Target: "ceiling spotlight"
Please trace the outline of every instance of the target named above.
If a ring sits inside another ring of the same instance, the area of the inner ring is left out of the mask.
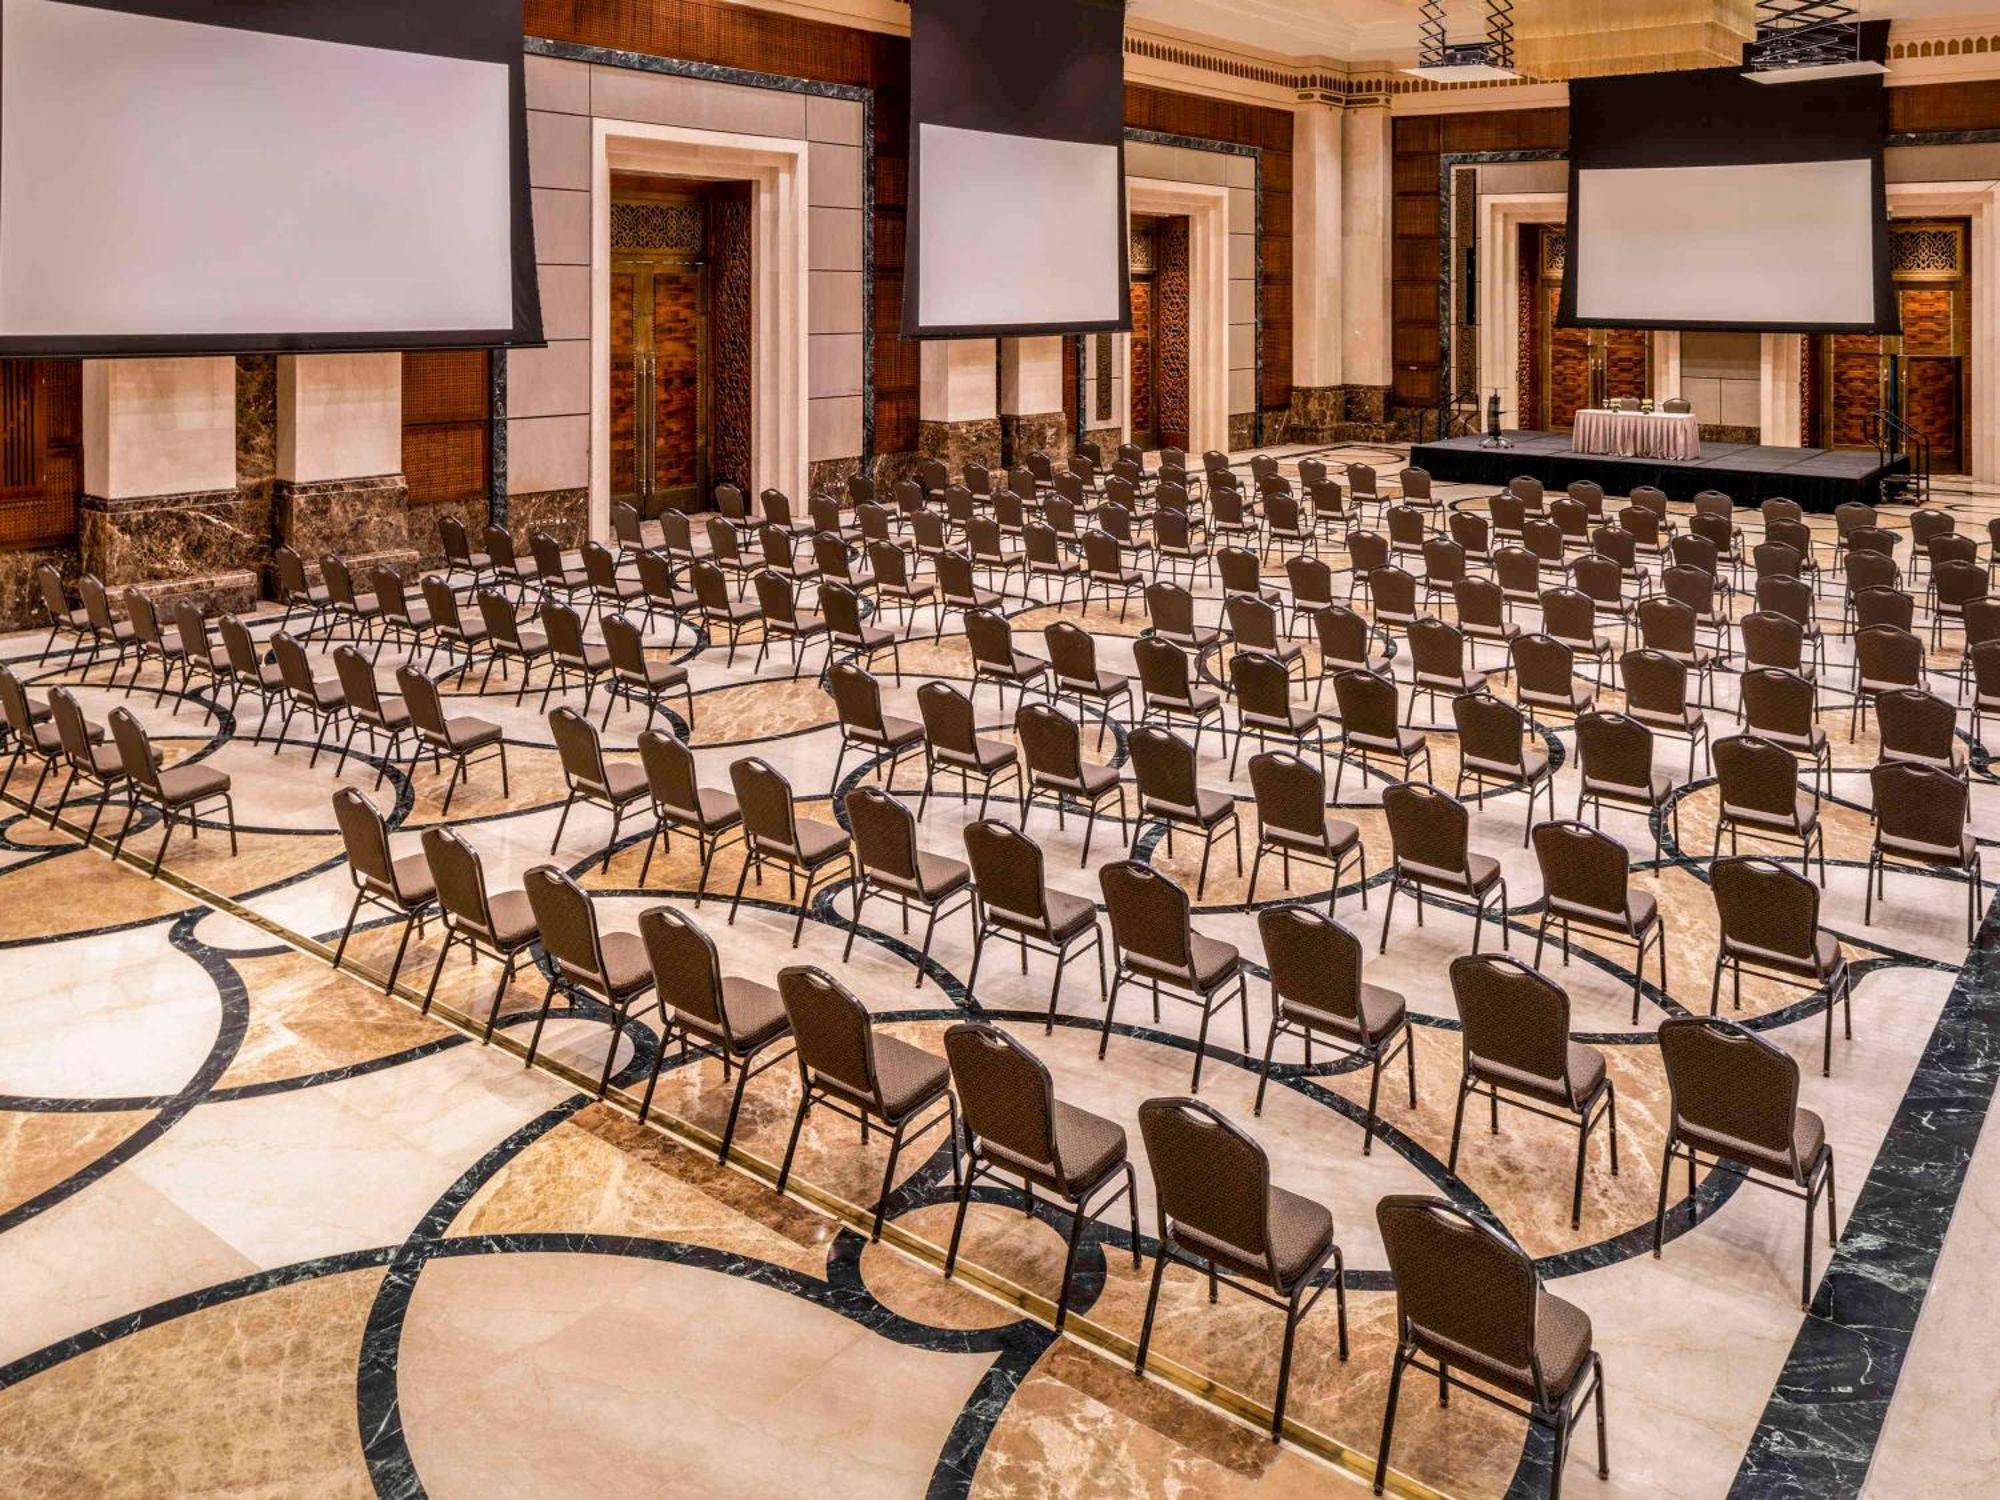
[[[1445,0],[1422,0],[1420,8],[1418,64],[1402,70],[1405,74],[1440,82],[1510,81],[1519,77],[1514,67],[1513,0],[1486,0],[1487,35],[1484,41],[1452,44],[1446,40],[1444,14]]]

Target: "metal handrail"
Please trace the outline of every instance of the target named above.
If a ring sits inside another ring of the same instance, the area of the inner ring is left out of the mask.
[[[1878,408],[1869,414],[1865,431],[1866,440],[1875,446],[1880,462],[1885,465],[1893,458],[1907,453],[1911,460],[1910,486],[1915,492],[1917,504],[1929,499],[1934,444],[1928,434],[1910,424],[1897,413],[1886,408]]]

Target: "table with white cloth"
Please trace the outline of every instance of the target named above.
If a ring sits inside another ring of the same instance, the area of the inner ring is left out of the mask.
[[[1645,412],[1623,410],[1581,409],[1575,415],[1572,446],[1575,452],[1596,455],[1690,461],[1700,456],[1699,423],[1692,413]]]

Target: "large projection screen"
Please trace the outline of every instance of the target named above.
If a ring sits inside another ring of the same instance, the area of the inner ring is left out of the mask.
[[[541,333],[526,185],[519,0],[394,5],[385,0],[267,0],[251,7],[220,0],[118,3],[0,0],[0,353],[116,354],[356,349],[539,342]]]
[[[1130,327],[1123,160],[1123,0],[914,0],[912,11],[911,193],[905,271],[905,337],[981,337],[1117,331]]]
[[[1881,83],[1878,76],[1761,84],[1731,68],[1572,82],[1569,231],[1561,321],[1572,326],[1819,332],[1897,332],[1898,314],[1889,274]]]

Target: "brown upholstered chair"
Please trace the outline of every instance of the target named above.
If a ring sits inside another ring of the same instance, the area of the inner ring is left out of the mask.
[[[1096,711],[1099,718],[1098,746],[1101,750],[1114,705],[1122,701],[1128,718],[1133,714],[1133,697],[1128,677],[1098,666],[1094,636],[1071,620],[1057,620],[1046,626],[1044,632],[1053,679],[1052,694],[1058,700],[1065,695],[1076,699],[1080,715]]]
[[[1743,1169],[1742,1177],[1804,1201],[1806,1211],[1799,1307],[1809,1309],[1812,1289],[1812,1228],[1820,1197],[1826,1198],[1828,1244],[1837,1245],[1833,1154],[1822,1117],[1798,1105],[1800,1071],[1796,1061],[1769,1041],[1732,1022],[1684,1015],[1664,1020],[1659,1032],[1660,1052],[1670,1090],[1670,1109],[1652,1244],[1654,1258],[1662,1255],[1668,1192],[1674,1165],[1685,1156],[1691,1204],[1701,1154]]]
[[[428,1013],[449,954],[456,943],[465,942],[473,956],[490,956],[505,965],[491,1003],[482,1041],[490,1042],[497,1025],[501,1004],[523,958],[529,960],[540,933],[525,889],[494,894],[488,891],[482,860],[471,844],[450,827],[439,825],[422,832],[423,855],[431,875],[445,935],[426,993],[423,1008]]]
[[[1504,654],[1501,669],[1504,676],[1511,678],[1511,644],[1521,633],[1521,628],[1506,619],[1507,602],[1503,591],[1494,580],[1483,578],[1465,578],[1454,586],[1453,595],[1458,628],[1469,642],[1469,665],[1477,666],[1477,645],[1482,642],[1498,645]]]
[[[537,582],[544,604],[558,596],[564,605],[574,607],[579,599],[588,599],[589,579],[577,554],[565,554],[560,541],[546,530],[537,529],[530,532],[529,544],[538,572]]]
[[[790,782],[765,760],[748,756],[732,763],[729,772],[743,819],[745,856],[730,909],[729,924],[733,925],[749,877],[754,871],[761,887],[766,864],[776,864],[786,871],[789,896],[798,906],[791,946],[798,945],[815,886],[824,878],[837,878],[840,866],[854,873],[850,837],[837,825],[798,817]]]
[[[340,555],[330,553],[321,557],[320,564],[328,595],[328,606],[334,621],[347,623],[354,638],[373,640],[375,626],[381,619],[381,607],[375,593],[357,588],[348,564]],[[79,591],[88,607],[91,601],[90,584],[95,581],[88,575],[79,582]]]
[[[1600,826],[1603,806],[1610,803],[1646,812],[1650,826],[1661,812],[1669,814],[1674,836],[1678,844],[1678,801],[1673,799],[1672,778],[1654,769],[1652,731],[1624,714],[1594,711],[1578,717],[1576,726],[1581,778],[1576,815],[1580,819],[1588,807]],[[1655,832],[1656,855],[1661,844]]]
[[[1230,657],[1230,681],[1238,712],[1236,747],[1231,757],[1231,775],[1235,775],[1245,738],[1255,735],[1261,749],[1275,740],[1291,751],[1310,748],[1324,766],[1324,741],[1321,715],[1316,709],[1292,702],[1290,691],[1290,676],[1281,659],[1260,651],[1242,650]]]
[[[1372,672],[1347,670],[1335,676],[1336,701],[1342,733],[1338,744],[1333,797],[1338,802],[1345,765],[1351,757],[1360,760],[1364,779],[1371,760],[1395,761],[1402,779],[1409,779],[1420,761],[1427,777],[1432,762],[1426,734],[1397,723],[1398,688],[1392,679]]]
[[[1154,636],[1193,653],[1198,663],[1210,650],[1219,648],[1223,637],[1219,627],[1197,625],[1194,616],[1194,600],[1187,590],[1174,583],[1162,581],[1155,583],[1146,590],[1145,599],[1149,620]]]
[[[1575,681],[1575,650],[1569,643],[1544,632],[1520,636],[1510,644],[1517,702],[1527,711],[1531,728],[1539,729],[1543,715],[1565,715],[1575,720],[1594,709],[1596,700],[1595,688]],[[1607,650],[1610,642],[1602,641]]]
[[[1195,752],[1185,739],[1157,726],[1140,726],[1129,735],[1127,748],[1136,779],[1137,814],[1134,821],[1132,844],[1135,852],[1143,829],[1149,821],[1164,823],[1168,855],[1172,855],[1175,828],[1179,827],[1203,840],[1203,851],[1197,884],[1196,899],[1204,895],[1207,870],[1214,845],[1225,830],[1233,836],[1238,876],[1243,874],[1240,825],[1234,795],[1199,787]]]
[[[1439,694],[1453,699],[1480,692],[1486,684],[1486,674],[1467,667],[1467,638],[1456,627],[1439,620],[1424,618],[1412,622],[1407,632],[1411,650],[1413,680],[1406,722],[1413,722],[1416,700],[1420,697],[1435,699]]]
[[[903,609],[905,631],[913,623],[916,609],[927,604],[934,607],[937,625],[941,630],[943,609],[934,582],[916,582],[910,572],[908,554],[887,540],[873,540],[867,548],[878,600],[882,605],[895,604]]]
[[[804,651],[816,638],[826,645],[830,660],[831,644],[826,621],[821,614],[801,610],[798,603],[801,584],[792,576],[768,568],[756,574],[753,580],[763,629],[758,655],[751,671],[759,671],[773,642],[790,641],[794,657],[792,678],[801,676]]]
[[[1071,1218],[1067,1252],[1056,1303],[1055,1328],[1065,1325],[1078,1249],[1089,1217],[1101,1218],[1123,1197],[1131,1215],[1131,1251],[1135,1270],[1141,1262],[1136,1181],[1124,1130],[1116,1123],[1057,1099],[1048,1068],[1019,1042],[994,1026],[965,1021],[947,1029],[944,1047],[963,1116],[967,1162],[945,1264],[945,1278],[952,1278],[973,1188],[982,1174],[1019,1177],[1029,1213],[1033,1212],[1037,1187],[1061,1202]]]
[[[864,617],[860,593],[845,583],[829,580],[821,585],[819,601],[828,630],[831,648],[850,653],[847,659],[871,670],[877,657],[884,651],[890,652],[896,682],[901,685],[900,636],[894,629],[869,623]]]
[[[737,976],[725,976],[713,940],[690,916],[665,904],[643,911],[638,920],[639,935],[647,953],[664,1022],[639,1116],[642,1125],[647,1118],[669,1042],[679,1040],[683,1058],[691,1047],[718,1057],[726,1083],[734,1070],[736,1082],[718,1149],[718,1163],[727,1161],[748,1080],[791,1055],[777,1046],[790,1037],[790,1022],[778,991],[765,983]]]
[[[1222,693],[1195,683],[1195,667],[1184,647],[1158,635],[1137,638],[1132,648],[1140,680],[1141,722],[1157,718],[1170,729],[1178,723],[1193,728],[1193,746],[1198,753],[1202,729],[1213,718],[1219,735],[1226,741]]]
[[[178,821],[184,818],[198,841],[202,806],[220,802],[227,818],[232,856],[237,852],[237,834],[229,774],[208,763],[184,763],[163,769],[143,725],[125,706],[112,708],[108,722],[116,745],[119,764],[125,773],[124,787],[136,813],[139,803],[154,806],[162,817],[165,831],[149,872],[157,877]],[[128,817],[112,850],[115,860],[137,820]]]
[[[457,594],[446,578],[428,573],[420,582],[431,620],[432,648],[426,656],[422,670],[429,674],[438,652],[444,652],[449,669],[444,676],[463,675],[467,677],[477,662],[477,653],[487,646],[488,629],[482,619],[467,619]],[[457,652],[464,652],[463,664],[451,666]]]
[[[644,887],[655,850],[663,837],[670,842],[675,830],[695,834],[701,864],[695,906],[701,905],[714,855],[728,831],[741,828],[742,816],[737,800],[731,793],[699,786],[693,753],[683,740],[670,730],[649,730],[640,735],[637,746],[656,821],[638,883]]]
[[[468,778],[471,765],[495,758],[499,763],[503,800],[509,796],[505,735],[500,725],[469,715],[447,715],[437,683],[407,663],[397,669],[397,681],[415,739],[412,769],[427,749],[430,753],[434,771],[440,771],[444,757],[454,760],[454,771],[446,789],[442,812],[447,814],[458,784]]]
[[[1688,670],[1681,660],[1649,647],[1625,652],[1620,662],[1626,694],[1626,713],[1657,733],[1687,740],[1689,779],[1694,777],[1697,748],[1707,753],[1711,732],[1702,709],[1688,700]]]
[[[509,664],[519,662],[523,674],[516,693],[516,705],[522,701],[535,663],[549,655],[550,646],[543,632],[521,627],[513,605],[498,588],[487,588],[479,591],[475,597],[486,632],[489,657],[479,690],[484,694],[496,664],[500,669],[504,683],[509,674]]]
[[[1108,998],[1102,942],[1092,902],[1047,886],[1041,847],[1020,831],[998,821],[982,819],[966,826],[963,834],[975,884],[975,940],[973,966],[967,981],[967,995],[976,1000],[976,979],[988,940],[1014,941],[1020,948],[1023,974],[1030,950],[1056,958],[1044,1031],[1052,1032],[1063,972],[1070,959],[1087,948],[1097,949],[1101,1001]]]
[[[2000,640],[1980,642],[1967,653],[1967,662],[1972,672],[1972,694],[1971,733],[1973,740],[1983,746],[1982,721],[1985,714],[2000,713]]]
[[[1746,966],[1764,977],[1827,994],[1822,1076],[1830,1076],[1834,1010],[1845,1007],[1845,1036],[1852,1039],[1852,977],[1836,937],[1819,926],[1819,892],[1808,879],[1767,858],[1734,855],[1711,862],[1710,882],[1720,924],[1719,947],[1714,969],[1710,1015],[1717,1014],[1723,972],[1731,973],[1734,1008],[1741,1009],[1741,980]]]
[[[1422,925],[1426,890],[1468,901],[1473,906],[1474,922],[1471,952],[1478,953],[1480,928],[1490,907],[1506,948],[1511,946],[1506,882],[1498,860],[1469,850],[1469,816],[1463,804],[1430,784],[1407,781],[1386,786],[1381,799],[1392,843],[1392,871],[1378,951],[1385,951],[1397,892],[1407,888],[1417,901],[1418,924]]]
[[[961,1182],[959,1129],[947,1062],[898,1038],[879,1033],[864,1005],[836,979],[818,967],[792,966],[778,972],[778,989],[791,1026],[802,1075],[802,1092],[776,1187],[784,1193],[804,1122],[811,1109],[819,1105],[862,1125],[864,1143],[871,1120],[889,1128],[890,1149],[870,1238],[879,1241],[894,1186],[896,1163],[906,1142],[947,1124],[955,1190]]]
[[[1891,864],[1935,874],[1951,869],[1967,876],[1967,940],[1974,938],[1983,901],[1980,847],[1968,826],[1970,792],[1967,782],[1942,768],[1913,761],[1879,763],[1871,772],[1876,827],[1869,860],[1869,883],[1863,921],[1872,924],[1872,908],[1877,895],[1886,895],[1886,873]]]
[[[1272,1022],[1261,1067],[1253,1113],[1261,1115],[1276,1040],[1281,1033],[1303,1039],[1305,1069],[1312,1069],[1314,1037],[1324,1038],[1370,1065],[1370,1088],[1363,1128],[1363,1155],[1371,1153],[1382,1072],[1399,1050],[1405,1057],[1410,1108],[1417,1106],[1413,1040],[1403,995],[1364,980],[1362,943],[1356,935],[1332,917],[1300,904],[1261,911],[1258,922],[1272,988]]]
[[[1490,1102],[1490,1129],[1497,1134],[1501,1102],[1559,1123],[1576,1125],[1577,1143],[1572,1199],[1572,1230],[1580,1226],[1582,1190],[1589,1135],[1600,1121],[1608,1121],[1610,1172],[1618,1176],[1618,1140],[1615,1087],[1607,1072],[1605,1055],[1598,1049],[1570,1040],[1570,1000],[1561,985],[1510,956],[1472,953],[1452,960],[1450,976],[1462,1030],[1464,1065],[1447,1167],[1455,1174],[1467,1098],[1483,1091]]]
[[[1259,834],[1247,899],[1254,905],[1261,861],[1267,851],[1280,857],[1285,890],[1290,891],[1293,859],[1327,868],[1329,874],[1328,913],[1334,912],[1342,871],[1350,862],[1354,863],[1364,911],[1368,905],[1366,849],[1355,824],[1328,814],[1324,772],[1295,755],[1267,751],[1253,758],[1248,767],[1259,818]]]
[[[1744,671],[1739,691],[1746,732],[1780,745],[1815,767],[1821,795],[1831,796],[1832,763],[1829,739],[1817,719],[1815,683],[1795,672],[1773,667],[1758,667]]]
[[[993,787],[1011,777],[1025,818],[1026,792],[1015,745],[979,736],[973,702],[948,683],[930,680],[919,687],[916,695],[925,733],[926,775],[917,813],[921,820],[939,772],[959,777],[962,794],[969,796],[971,782],[977,777],[982,788],[977,817],[984,818]]]
[[[1111,533],[1109,529],[1096,529],[1085,535],[1082,542],[1086,568],[1083,603],[1085,612],[1089,607],[1092,588],[1102,588],[1107,608],[1115,591],[1120,598],[1120,622],[1126,618],[1132,596],[1143,593],[1147,577],[1138,569],[1127,564],[1126,557],[1131,543]],[[1106,519],[1100,515],[1100,527]]]
[[[1244,1052],[1250,1051],[1246,982],[1241,957],[1235,946],[1206,937],[1192,929],[1188,893],[1171,877],[1146,865],[1127,860],[1101,866],[1099,876],[1111,927],[1115,967],[1100,1038],[1100,1060],[1108,1047],[1119,989],[1128,980],[1151,990],[1157,1023],[1162,995],[1195,1005],[1201,1012],[1190,1090],[1198,1093],[1209,1026],[1215,1014],[1233,999],[1241,1017]]]
[[[281,630],[271,638],[270,644],[283,684],[286,706],[274,747],[274,755],[282,752],[290,722],[303,711],[315,726],[315,741],[308,768],[314,765],[330,731],[336,730],[340,722],[348,713],[347,698],[338,678],[330,680],[318,676],[300,643]]]
[[[877,779],[884,785],[893,785],[896,770],[904,756],[918,753],[924,745],[924,729],[921,723],[883,713],[879,684],[869,672],[850,659],[833,667],[825,676],[826,686],[835,702],[841,739],[830,782],[830,794],[839,795],[841,767],[850,748],[875,758]]]
[[[641,628],[623,614],[611,613],[600,616],[600,626],[609,660],[609,673],[603,678],[607,695],[603,725],[607,728],[614,708],[620,698],[646,707],[646,720],[641,732],[650,728],[661,707],[661,699],[668,691],[679,690],[685,702],[685,723],[692,729],[695,713],[694,695],[686,667],[674,662],[649,659]]]
[[[639,1002],[655,990],[655,980],[644,943],[635,933],[601,931],[593,900],[575,880],[552,865],[539,865],[526,871],[525,887],[549,967],[549,981],[528,1049],[527,1065],[531,1067],[557,993],[602,1005],[611,1012],[603,1069],[597,1091],[599,1099],[606,1094],[624,1028],[640,1009]]]
[[[1464,693],[1454,700],[1453,711],[1460,752],[1454,795],[1462,799],[1468,778],[1482,798],[1490,788],[1525,791],[1529,801],[1523,828],[1523,848],[1534,825],[1534,806],[1539,793],[1547,791],[1550,818],[1555,817],[1555,788],[1548,750],[1535,738],[1519,708],[1484,691]]]
[[[137,686],[138,673],[146,663],[156,664],[162,674],[155,696],[155,706],[159,705],[172,687],[173,673],[182,672],[182,687],[176,695],[175,716],[190,684],[188,657],[177,628],[162,625],[157,605],[141,590],[133,588],[125,591],[126,613],[133,631],[133,647],[139,657],[128,692]]]
[[[399,758],[405,737],[415,738],[407,702],[399,696],[382,694],[376,681],[374,662],[351,644],[336,645],[332,653],[349,727],[335,770],[336,777],[341,774],[358,733],[368,733],[371,753],[381,754],[374,786],[378,789],[392,759]]]
[[[559,705],[549,715],[549,723],[566,783],[566,796],[549,851],[552,856],[558,846],[570,812],[578,802],[604,807],[612,816],[611,831],[602,850],[600,870],[606,870],[618,841],[618,835],[625,813],[649,795],[644,769],[628,762],[609,762],[605,759],[598,729],[587,717],[566,705]]]
[[[1820,887],[1825,887],[1824,833],[1820,823],[1818,794],[1799,787],[1799,768],[1791,750],[1757,735],[1730,736],[1714,743],[1714,755],[1720,803],[1711,856],[1719,853],[1723,833],[1729,833],[1733,854],[1739,851],[1741,834],[1800,846],[1801,870],[1809,868],[1814,851],[1818,850]]]
[[[1011,626],[1005,617],[990,609],[975,608],[964,611],[963,621],[973,660],[975,691],[979,682],[990,680],[995,682],[1000,705],[1004,710],[1004,690],[1009,684],[1017,688],[1017,703],[1023,703],[1031,685],[1048,692],[1049,664],[1047,660],[1015,649]]]
[[[573,684],[580,684],[584,690],[582,712],[587,715],[598,682],[612,675],[612,660],[606,644],[585,639],[581,617],[571,605],[545,598],[540,608],[539,621],[549,646],[549,674],[546,680],[540,706],[546,712],[550,696],[560,690],[566,693]]]
[[[1968,761],[1965,747],[1957,736],[1957,708],[1948,700],[1915,687],[1881,691],[1875,698],[1879,731],[1878,759],[1882,762],[1905,762],[1933,767],[1957,775],[1965,775]]]
[[[1454,1387],[1522,1417],[1553,1436],[1549,1495],[1557,1500],[1574,1430],[1594,1401],[1598,1441],[1598,1477],[1609,1478],[1602,1365],[1588,1315],[1575,1305],[1542,1289],[1533,1259],[1497,1229],[1441,1197],[1398,1194],[1377,1204],[1377,1219],[1396,1290],[1397,1342],[1374,1478],[1374,1492],[1381,1495],[1389,1465],[1402,1377],[1406,1366],[1437,1377],[1441,1405]]]
[[[915,987],[921,988],[938,917],[969,906],[972,898],[970,870],[963,862],[920,849],[915,817],[901,801],[880,787],[861,786],[849,791],[844,799],[857,873],[853,920],[842,959],[850,959],[863,905],[872,894],[893,901],[902,909],[906,934],[911,910],[921,911],[926,917],[925,936],[916,963]]]
[[[1271,1426],[1273,1441],[1282,1435],[1296,1329],[1331,1284],[1336,1296],[1339,1354],[1344,1361],[1348,1351],[1343,1254],[1335,1241],[1332,1215],[1323,1205],[1272,1184],[1267,1153],[1253,1138],[1197,1098],[1154,1098],[1139,1106],[1140,1127],[1155,1185],[1159,1247],[1133,1370],[1143,1376],[1164,1273],[1170,1260],[1206,1274],[1212,1293],[1219,1282],[1285,1311],[1285,1328]],[[1329,1261],[1334,1269],[1330,1282],[1319,1279]]]
[[[1922,641],[1910,632],[1882,625],[1862,628],[1854,633],[1855,673],[1853,704],[1850,716],[1850,742],[1855,738],[1859,726],[1864,724],[1877,695],[1891,690],[1907,688],[1921,689],[1926,686],[1925,652]]]
[[[392,992],[413,930],[421,930],[436,899],[436,888],[424,855],[418,852],[397,859],[391,851],[386,820],[378,807],[356,788],[344,787],[333,792],[333,805],[356,895],[334,953],[333,966],[337,972],[363,903],[381,906],[403,919],[402,936],[383,988],[385,994]],[[60,724],[60,700],[51,699],[56,705]]]
[[[1320,670],[1315,686],[1313,708],[1320,709],[1327,683],[1346,671],[1364,671],[1388,677],[1390,659],[1386,649],[1378,643],[1373,628],[1365,617],[1344,605],[1331,605],[1314,613],[1311,619],[1320,650]]]
[[[218,621],[217,628],[225,651],[220,667],[220,682],[230,689],[229,711],[235,716],[243,692],[248,691],[257,696],[262,710],[256,730],[251,737],[253,742],[260,741],[272,709],[287,697],[283,671],[274,660],[267,661],[255,642],[247,625],[236,615],[226,614]]]
[[[1118,803],[1117,818],[1122,826],[1126,818],[1126,800],[1122,781],[1116,766],[1090,764],[1081,759],[1081,732],[1076,722],[1046,703],[1024,705],[1016,712],[1015,729],[1025,768],[1026,793],[1022,810],[1022,829],[1036,801],[1045,796],[1053,801],[1060,827],[1066,826],[1066,810],[1074,809],[1086,813],[1086,826],[1079,866],[1087,866],[1096,820],[1113,795]]]
[[[718,635],[727,635],[728,649],[725,665],[733,665],[735,652],[744,632],[762,621],[761,604],[731,595],[724,572],[712,556],[696,560],[688,569],[697,602],[697,614],[712,643]],[[726,534],[730,530],[715,517],[710,521]]]
[[[539,568],[532,556],[524,559],[519,556],[511,534],[505,527],[489,524],[484,531],[484,549],[492,564],[494,582],[498,585],[511,586],[517,590],[516,602],[525,602],[529,589],[538,583]]]
[[[1653,895],[1630,888],[1631,854],[1619,841],[1579,821],[1549,821],[1534,828],[1534,845],[1546,902],[1537,935],[1534,964],[1538,969],[1551,924],[1560,924],[1564,966],[1568,964],[1573,927],[1578,926],[1628,944],[1635,949],[1632,971],[1633,1025],[1638,1023],[1646,951],[1650,945],[1658,948],[1660,997],[1668,996],[1665,925]]]

